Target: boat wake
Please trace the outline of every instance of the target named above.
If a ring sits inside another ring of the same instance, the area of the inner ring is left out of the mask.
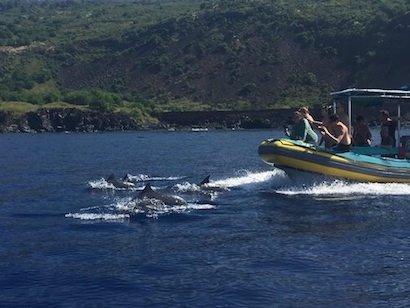
[[[410,185],[406,184],[388,183],[389,184],[377,183],[354,183],[337,180],[329,182],[324,182],[310,186],[284,188],[274,191],[278,194],[290,196],[302,196],[306,195],[315,196],[340,196],[344,195],[347,196],[351,195],[358,196],[397,196],[410,195]]]
[[[287,182],[288,178],[285,172],[279,169],[275,169],[270,171],[256,172],[252,172],[247,170],[241,171],[239,175],[235,177],[227,177],[229,178],[213,181],[208,184],[209,187],[219,187],[232,188],[251,185],[259,184],[265,182],[273,183],[272,182],[280,183]]]
[[[267,183],[272,184],[273,181],[277,184],[282,184],[288,181],[286,174],[282,171],[278,169],[272,170],[274,171],[252,172],[247,170],[239,172],[237,176],[211,181],[209,183],[202,185],[188,182],[178,183],[173,186],[174,190],[179,193],[189,193],[206,194],[211,195],[215,199],[218,195],[218,194],[242,187],[246,188],[247,187]]]

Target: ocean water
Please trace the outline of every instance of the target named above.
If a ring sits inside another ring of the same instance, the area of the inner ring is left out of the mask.
[[[0,135],[0,306],[24,305],[105,306],[121,305],[150,306],[297,306],[385,305],[409,306],[410,299],[410,186],[402,184],[368,184],[318,179],[293,181],[282,171],[265,165],[257,156],[257,146],[264,138],[281,136],[279,131],[220,131],[214,132],[146,132],[77,134]],[[138,205],[131,201],[148,181],[156,188],[180,196],[187,201],[187,205],[171,206],[164,204]],[[113,172],[119,177],[129,173],[136,184],[129,189],[116,189],[103,179]],[[203,191],[197,184],[209,173],[211,177],[210,189]]]

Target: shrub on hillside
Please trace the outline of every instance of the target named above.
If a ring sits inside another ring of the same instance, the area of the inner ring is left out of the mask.
[[[107,102],[100,100],[96,100],[98,99],[94,100],[89,104],[89,108],[100,112],[109,112],[113,110],[113,105]]]
[[[85,90],[81,90],[79,91],[72,91],[67,93],[63,96],[63,100],[68,103],[76,105],[88,105],[90,104],[92,100],[92,96],[90,92]]]

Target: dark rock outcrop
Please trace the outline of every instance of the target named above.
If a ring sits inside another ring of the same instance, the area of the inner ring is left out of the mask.
[[[29,112],[22,115],[16,115],[10,112],[0,111],[0,132],[56,132],[69,131],[82,132],[105,131],[119,131],[144,129],[144,127],[129,116],[125,114],[115,113],[102,113],[91,111],[86,111],[72,108],[70,109],[40,109],[34,112]]]

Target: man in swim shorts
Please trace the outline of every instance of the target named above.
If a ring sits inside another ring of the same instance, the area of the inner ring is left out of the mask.
[[[319,127],[321,133],[324,138],[334,142],[337,145],[332,149],[338,152],[347,152],[351,150],[352,146],[352,139],[350,135],[349,130],[345,124],[341,122],[337,114],[334,114],[329,117],[329,129],[324,126]],[[332,133],[329,132],[332,131]]]

